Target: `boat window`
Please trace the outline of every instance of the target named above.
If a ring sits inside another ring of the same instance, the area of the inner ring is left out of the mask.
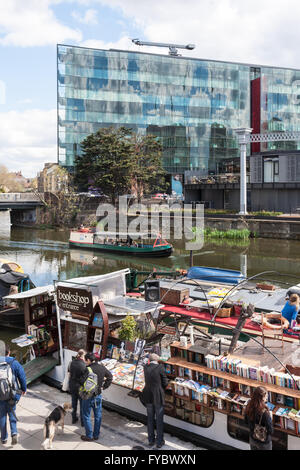
[[[249,443],[249,428],[246,424],[244,420],[233,416],[228,416],[227,425],[227,429],[229,436],[235,439],[239,440],[243,442]],[[287,438],[287,434],[282,432],[278,430],[274,430],[272,437],[272,441],[273,445],[272,446],[273,450],[287,450],[287,446],[288,442]]]
[[[230,416],[228,416],[227,425],[228,434],[233,438],[239,440],[243,442],[249,443],[249,428],[248,426],[243,419],[240,419],[236,417]]]

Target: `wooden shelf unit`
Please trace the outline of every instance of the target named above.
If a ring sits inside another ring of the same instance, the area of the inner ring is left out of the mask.
[[[29,333],[28,328],[30,325],[34,325],[38,327],[43,326],[45,331],[50,335],[50,340],[40,340],[33,345],[36,355],[41,356],[57,351],[59,346],[57,322],[56,307],[54,299],[49,298],[49,294],[41,294],[41,295],[24,299],[24,308],[25,330],[27,334]],[[49,342],[52,338],[53,344],[49,346]]]
[[[274,428],[290,435],[300,437],[300,421],[294,420],[294,430],[288,429],[278,424],[281,417],[274,414],[280,408],[285,408],[292,409],[292,407],[285,404],[278,403],[274,395],[281,395],[295,399],[300,403],[300,391],[268,383],[241,377],[237,375],[221,371],[187,361],[176,355],[161,363],[172,366],[176,371],[175,375],[167,374],[169,378],[179,377],[188,380],[187,376],[183,377],[179,375],[179,368],[187,369],[192,371],[192,380],[204,385],[208,385],[212,388],[216,388],[228,391],[233,391],[246,398],[248,396],[237,390],[238,386],[241,385],[249,387],[251,395],[255,387],[264,386],[270,393],[272,398],[271,402],[276,406],[272,412]],[[173,381],[171,381],[172,389],[173,403],[175,411],[169,412],[167,408],[165,413],[172,416],[176,415],[176,400],[181,400],[183,408],[187,402],[215,411],[242,419],[244,419],[245,406],[225,398],[212,396],[209,391],[205,397],[206,403],[193,398],[192,389],[188,389],[188,396],[182,396],[175,393],[175,384],[180,385]],[[179,351],[183,351],[189,353],[190,346],[186,347],[182,347],[179,342],[170,344],[171,351],[171,355]],[[220,386],[214,386],[212,383],[212,377],[214,377],[228,381],[230,385],[230,389]],[[207,375],[210,383],[203,382],[196,379],[197,372]],[[218,400],[224,401],[224,408],[222,409],[215,405]],[[292,421],[292,418],[282,417],[281,423],[288,419]],[[168,399],[168,403],[169,409],[171,404]],[[235,410],[239,409],[240,413]],[[196,410],[196,406],[192,409]],[[295,409],[300,409],[299,406]]]
[[[95,306],[91,315],[89,319],[87,334],[87,341],[86,350],[90,352],[94,352],[94,345],[98,345],[101,346],[101,350],[99,356],[101,360],[105,358],[107,353],[107,349],[109,330],[109,326],[108,317],[103,301],[98,301]],[[95,337],[97,330],[101,330],[101,341],[95,340]],[[99,320],[99,325],[93,325],[97,317]]]

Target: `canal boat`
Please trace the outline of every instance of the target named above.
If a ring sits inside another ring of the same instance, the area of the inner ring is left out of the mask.
[[[11,293],[11,294],[26,291],[34,287],[34,285],[28,274],[24,273],[23,267],[13,261],[5,259],[0,259],[0,326],[14,328],[24,328],[24,311],[22,307],[13,302],[8,302],[4,300],[4,297]]]
[[[166,257],[170,256],[173,250],[172,245],[165,240],[159,235],[154,240],[149,238],[148,234],[140,233],[131,234],[119,232],[97,232],[87,228],[82,228],[78,230],[72,230],[70,235],[69,244],[70,247],[89,249],[110,253],[143,257]]]
[[[40,296],[30,299],[30,292],[15,295],[10,297],[26,298],[28,309],[26,322],[27,332],[31,338],[36,334],[36,353],[39,360],[45,360],[40,374],[45,371],[46,364],[50,369],[46,375],[48,381],[61,387],[68,370],[68,365],[80,347],[97,354],[100,360],[113,374],[113,382],[109,389],[103,391],[103,404],[107,408],[145,422],[147,413],[137,396],[144,386],[142,362],[149,351],[158,350],[169,381],[165,399],[165,431],[195,441],[202,447],[213,449],[249,449],[249,432],[244,419],[245,406],[257,385],[264,385],[268,391],[268,405],[271,412],[275,431],[273,437],[273,448],[277,450],[292,450],[300,448],[300,365],[297,352],[298,343],[285,343],[276,360],[276,352],[251,339],[248,343],[237,341],[234,351],[230,353],[231,339],[209,334],[194,327],[185,321],[188,316],[179,314],[176,328],[161,324],[162,318],[159,313],[169,308],[161,302],[150,302],[138,297],[131,297],[126,291],[126,278],[131,272],[127,269],[102,275],[77,278],[56,282],[54,286],[54,296],[50,299],[46,288],[38,293],[46,296],[42,303]],[[155,332],[144,336],[134,342],[121,340],[118,335],[120,325],[129,313],[139,326],[156,325]],[[54,358],[53,363],[48,365],[49,353]],[[47,328],[52,342],[45,339]],[[42,309],[43,327],[38,313]],[[32,362],[28,370],[35,369]],[[39,330],[44,334],[40,337]]]

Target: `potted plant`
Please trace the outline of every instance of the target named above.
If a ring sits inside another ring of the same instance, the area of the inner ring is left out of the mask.
[[[131,315],[127,315],[125,319],[121,321],[122,325],[119,331],[119,339],[126,341],[130,341],[133,342],[136,338],[136,330],[137,324],[133,316]]]

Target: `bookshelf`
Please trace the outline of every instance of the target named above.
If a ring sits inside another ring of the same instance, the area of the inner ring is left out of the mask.
[[[197,357],[195,351],[190,351],[189,347],[183,347],[177,342],[170,345],[171,356],[168,360],[163,362],[167,376],[171,379],[170,388],[166,395],[166,414],[196,424],[200,422],[199,412],[204,415],[209,423],[209,409],[211,413],[215,411],[244,420],[245,407],[255,388],[262,384],[267,390],[269,395],[267,404],[272,411],[273,424],[275,429],[300,438],[300,412],[296,418],[296,414],[300,408],[300,390],[284,387],[259,380],[255,380],[219,370],[206,365],[208,355],[201,354]],[[190,412],[186,414],[179,409],[182,408]],[[285,409],[285,413],[279,415],[275,413],[283,412]],[[197,364],[193,361],[197,358]]]
[[[24,299],[24,309],[25,329],[26,333],[36,337],[33,347],[37,356],[43,356],[49,353],[55,352],[58,348],[58,332],[57,323],[56,306],[54,301],[48,294],[45,294],[32,297]]]
[[[109,324],[107,312],[103,302],[98,300],[89,319],[87,334],[87,341],[86,350],[95,354],[100,357],[101,360],[106,358],[108,341],[109,331]]]

